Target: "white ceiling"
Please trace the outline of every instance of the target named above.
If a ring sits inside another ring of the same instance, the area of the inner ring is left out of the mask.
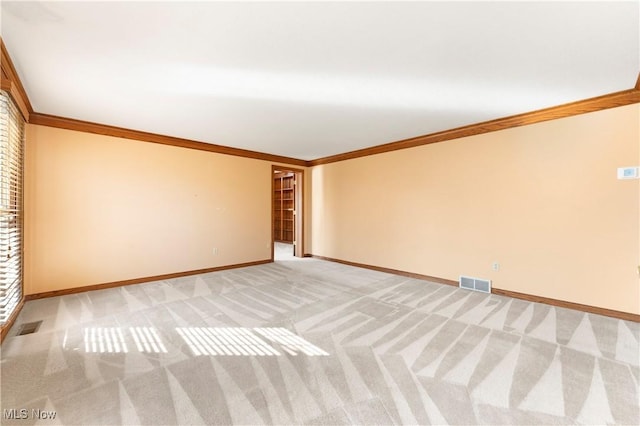
[[[34,108],[38,112],[308,160],[632,88],[640,71],[639,42],[639,1],[565,2],[302,2],[13,2],[2,0],[1,33]]]

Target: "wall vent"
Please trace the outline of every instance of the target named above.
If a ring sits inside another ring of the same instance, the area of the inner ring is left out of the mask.
[[[470,290],[483,292],[487,293],[491,293],[491,281],[489,280],[481,279],[472,277],[460,276],[459,281],[459,287]]]
[[[26,323],[21,326],[17,334],[18,336],[20,335],[24,335],[31,334],[37,332],[40,327],[42,323],[42,321],[35,321],[37,322]]]

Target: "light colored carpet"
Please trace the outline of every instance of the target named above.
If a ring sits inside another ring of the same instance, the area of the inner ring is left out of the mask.
[[[177,279],[32,301],[27,303],[1,350],[2,424],[36,424],[33,409],[56,412],[55,419],[41,420],[38,424],[540,424],[639,424],[639,324],[401,277],[313,259],[301,259]],[[22,323],[44,320],[38,333],[15,337]],[[24,420],[6,419],[23,408],[28,415]]]

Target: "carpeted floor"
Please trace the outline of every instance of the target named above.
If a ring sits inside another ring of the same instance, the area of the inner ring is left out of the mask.
[[[639,424],[639,352],[640,324],[431,283],[313,259],[301,259],[164,281],[32,301],[27,303],[1,349],[2,424],[292,424]],[[16,337],[22,323],[43,320],[37,333]]]

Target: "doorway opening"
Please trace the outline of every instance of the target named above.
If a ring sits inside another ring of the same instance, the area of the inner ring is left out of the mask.
[[[304,183],[304,170],[274,165],[272,169],[272,260],[283,260],[304,257],[303,191]]]

